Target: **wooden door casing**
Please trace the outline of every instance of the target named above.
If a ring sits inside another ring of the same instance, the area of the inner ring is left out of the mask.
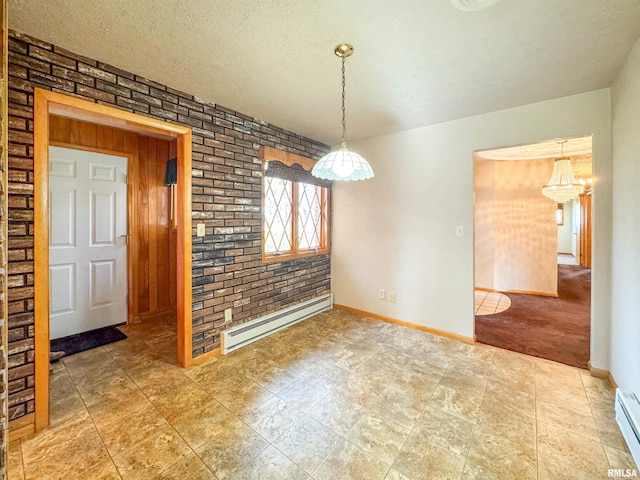
[[[592,246],[592,208],[591,195],[584,195],[580,195],[580,265],[587,268],[591,268]]]

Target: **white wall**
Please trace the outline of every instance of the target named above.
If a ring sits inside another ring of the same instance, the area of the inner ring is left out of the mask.
[[[494,257],[496,240],[495,235],[496,231],[495,222],[495,202],[496,198],[495,179],[496,162],[491,160],[483,160],[476,156],[474,158],[474,247],[475,254],[474,259],[474,287],[495,290],[495,276],[494,267],[496,263]]]
[[[608,369],[609,351],[611,213],[611,160],[610,89],[596,91],[354,142],[348,146],[369,160],[376,174],[374,179],[362,182],[337,184],[333,187],[332,286],[336,303],[469,337],[474,333],[473,292],[473,150],[526,144],[554,138],[594,134],[594,209],[594,245],[591,360],[595,367]],[[396,292],[396,303],[378,300],[377,295],[380,288]],[[462,238],[455,235],[456,224],[464,226],[465,234]]]
[[[492,290],[543,293],[557,296],[557,246],[558,228],[555,221],[556,204],[541,194],[541,186],[547,183],[553,169],[553,159],[499,161],[491,160],[480,160],[476,158],[474,164],[474,269],[474,286]]]
[[[558,232],[557,249],[558,253],[570,253],[574,250],[573,245],[573,201],[569,201],[563,204],[564,220],[563,225],[557,227]]]
[[[640,40],[632,51],[612,88],[613,202],[612,294],[611,345],[611,371],[620,388],[632,391],[640,398],[640,214],[638,209],[640,199]]]

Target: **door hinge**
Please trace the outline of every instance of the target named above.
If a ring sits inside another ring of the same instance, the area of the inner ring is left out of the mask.
[[[126,295],[125,299],[126,303],[126,305],[129,305],[129,295]]]

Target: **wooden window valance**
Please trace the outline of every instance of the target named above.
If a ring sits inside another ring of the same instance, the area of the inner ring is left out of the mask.
[[[265,166],[263,170],[265,176],[320,186],[325,187],[331,187],[332,183],[331,181],[320,179],[312,175],[311,171],[316,162],[312,159],[269,147],[261,147],[259,152],[260,158]]]

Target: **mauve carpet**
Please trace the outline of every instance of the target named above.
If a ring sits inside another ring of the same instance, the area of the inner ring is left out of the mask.
[[[476,315],[475,331],[478,342],[586,369],[590,350],[590,308],[591,270],[580,266],[568,265],[558,265],[558,298],[524,294],[506,294],[511,300],[511,307],[506,311],[493,315]]]

